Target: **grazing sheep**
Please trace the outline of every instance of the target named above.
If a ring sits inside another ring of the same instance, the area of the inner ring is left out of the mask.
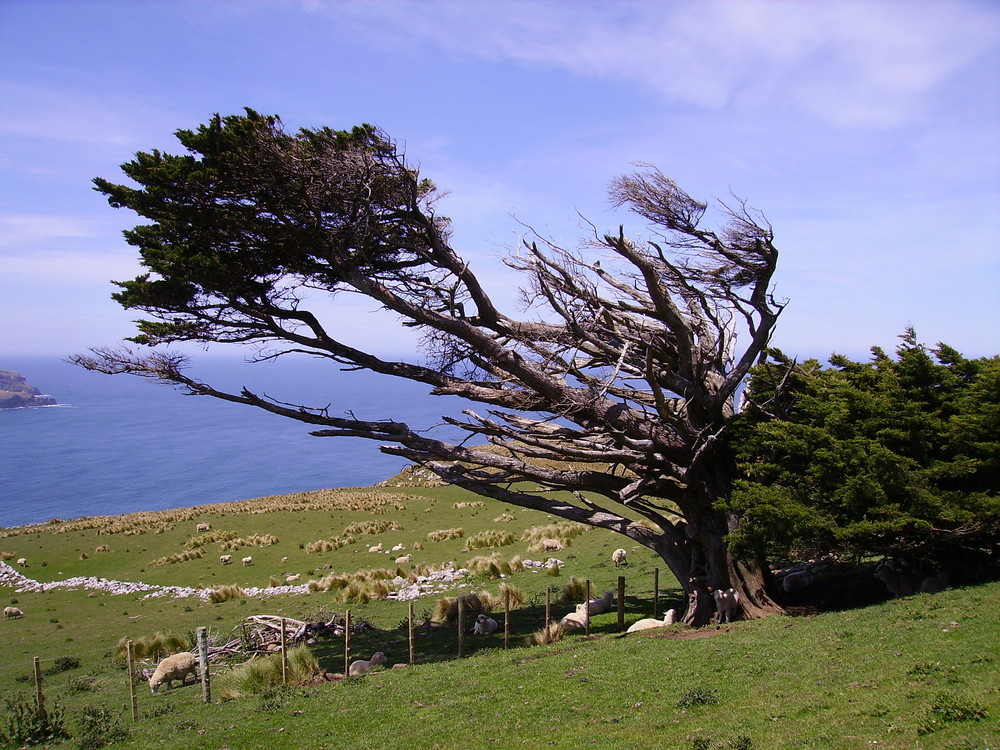
[[[806,571],[798,571],[786,575],[782,580],[782,587],[784,592],[789,593],[795,592],[803,590],[812,584],[813,580],[812,574]]]
[[[497,621],[481,613],[477,617],[472,631],[474,635],[488,635],[497,631],[498,627]]]
[[[198,523],[196,527],[196,532],[207,532],[211,530],[211,523]]]
[[[407,564],[411,562],[413,558],[412,554],[408,554],[401,557],[396,558],[394,562],[398,565]]]
[[[735,589],[731,588],[724,590],[716,590],[711,593],[715,600],[718,613],[718,624],[732,622],[735,609],[739,603],[739,594]]]
[[[245,566],[249,566],[253,565],[253,561],[252,556],[249,556],[242,558],[242,565]]]
[[[284,578],[286,583],[291,583],[297,581],[301,578],[301,574],[296,574],[292,575],[288,575]]]
[[[26,558],[22,557],[17,559],[17,565],[23,567],[27,567],[28,565]]]
[[[393,546],[390,551],[392,552],[396,552],[405,550],[405,546],[400,543]]]
[[[232,555],[226,554],[219,557],[221,564],[226,565],[230,564],[232,560]]]
[[[550,538],[542,539],[542,543],[544,551],[559,551],[564,549],[563,544],[557,539]]]
[[[651,618],[642,619],[633,624],[627,629],[627,633],[637,632],[642,630],[658,628],[677,623],[677,614],[675,609],[668,609],[662,620]]]
[[[23,611],[16,607],[9,606],[4,608],[4,619],[12,619],[23,618],[25,615]]]
[[[614,592],[609,590],[604,593],[602,597],[597,598],[590,600],[587,604],[590,614],[594,615],[609,612],[613,606],[613,602]],[[582,604],[577,606],[577,611],[582,611],[585,605]]]
[[[614,563],[616,568],[626,563],[627,557],[627,550],[620,548],[615,550],[612,554],[612,559]]]
[[[386,664],[386,656],[382,651],[374,653],[370,660],[356,660],[350,664],[349,671],[349,676],[358,676],[366,674],[371,670],[373,666],[380,666]]]
[[[381,542],[379,544],[369,547],[368,552],[371,553],[379,553],[383,551],[383,546]]]
[[[180,680],[183,686],[189,673],[198,679],[197,660],[191,652],[181,652],[167,657],[160,661],[155,671],[149,679],[150,691],[156,694],[160,685],[166,683],[169,690],[174,680]]]

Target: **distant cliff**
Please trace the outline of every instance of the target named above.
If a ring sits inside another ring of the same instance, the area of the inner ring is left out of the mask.
[[[50,396],[42,395],[38,388],[30,385],[19,372],[11,370],[0,370],[0,409],[55,405],[58,401]]]

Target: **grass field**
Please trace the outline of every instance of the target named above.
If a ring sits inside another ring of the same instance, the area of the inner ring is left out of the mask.
[[[1000,584],[993,583],[806,617],[783,617],[691,631],[679,626],[621,637],[616,612],[595,617],[590,638],[578,631],[551,645],[526,647],[523,639],[543,626],[546,588],[556,596],[571,577],[590,578],[595,595],[626,579],[626,623],[652,615],[653,569],[659,567],[660,611],[680,604],[677,585],[652,554],[607,531],[587,530],[554,555],[565,562],[557,576],[524,570],[503,578],[524,594],[526,604],[512,611],[509,649],[501,634],[465,638],[460,659],[456,628],[417,629],[415,665],[336,682],[264,688],[222,701],[234,677],[224,665],[213,666],[213,704],[206,705],[196,684],[151,695],[144,683],[138,687],[139,722],[131,719],[126,671],[113,655],[120,638],[141,639],[159,631],[189,639],[200,625],[224,641],[246,616],[265,614],[312,620],[351,610],[352,620],[369,625],[352,639],[352,655],[366,658],[381,649],[390,664],[408,662],[407,604],[395,601],[342,601],[343,590],[265,597],[237,596],[222,602],[62,589],[27,594],[0,587],[3,604],[22,608],[26,617],[0,623],[0,694],[5,698],[0,733],[11,730],[18,707],[34,702],[33,657],[40,658],[46,706],[61,707],[69,737],[53,747],[110,747],[150,748],[469,748],[477,746],[640,748],[943,748],[954,750],[1000,749]],[[496,553],[503,559],[545,560],[547,552],[531,553],[524,533],[556,521],[537,512],[515,509],[444,486],[328,491],[214,506],[10,530],[0,535],[0,553],[29,561],[22,573],[43,583],[84,575],[161,585],[265,587],[291,573],[316,581],[327,575],[383,568],[404,573]],[[440,595],[498,590],[500,580],[482,575],[413,602],[417,620],[430,616]],[[310,647],[322,672],[343,672],[343,641],[335,638]],[[494,541],[515,540],[499,548],[466,549],[472,537],[492,529]],[[629,551],[628,565],[619,570],[610,562],[611,551],[620,545]],[[378,544],[406,548],[389,556],[367,551]],[[216,542],[195,530],[198,523],[210,523]],[[554,617],[573,609],[573,603],[555,602]],[[412,562],[396,566],[395,555],[413,554]],[[232,554],[236,564],[221,566],[219,555]],[[403,527],[376,531],[379,520]],[[248,554],[255,562],[247,568],[238,563]],[[432,534],[459,528],[462,536]]]

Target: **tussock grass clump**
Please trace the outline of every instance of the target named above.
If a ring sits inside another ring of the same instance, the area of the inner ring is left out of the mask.
[[[564,602],[581,602],[588,598],[587,584],[585,579],[573,576],[569,580],[564,586],[560,595],[560,600]],[[593,586],[591,586],[591,595],[593,592]]]
[[[386,569],[376,569],[372,570],[359,570],[354,573],[330,574],[318,580],[312,580],[308,582],[309,592],[337,592],[337,602],[364,603],[387,597],[394,589],[390,583],[392,579],[396,578],[399,571]]]
[[[493,529],[489,529],[469,537],[466,542],[466,545],[469,550],[486,548],[495,548],[509,545],[514,543],[516,539],[515,535],[508,531],[501,531]]]
[[[432,619],[438,622],[445,622],[449,624],[457,623],[459,600],[462,600],[463,614],[463,621],[470,622],[479,614],[487,611],[479,594],[474,592],[460,597],[442,597],[437,600],[432,615]]]
[[[261,693],[269,689],[282,684],[281,654],[273,654],[265,658],[257,659],[236,667],[222,678],[221,696],[223,700],[230,700]],[[322,672],[318,661],[306,645],[299,645],[287,651],[287,684],[301,686],[313,682]]]
[[[498,601],[502,609],[506,597],[509,601],[508,605],[511,609],[520,608],[525,604],[526,598],[524,592],[515,586],[506,582],[502,582],[499,587]]]
[[[453,505],[453,508],[460,509],[486,507],[486,503],[483,501],[463,501],[459,502],[455,502]]]
[[[451,539],[464,537],[465,533],[464,528],[454,528],[450,529],[442,529],[427,533],[427,538],[429,541],[436,542],[445,541]]]
[[[156,631],[155,633],[133,639],[133,652],[137,660],[149,660],[155,663],[167,656],[189,650],[191,646],[186,638],[175,634]],[[116,661],[122,662],[126,661],[128,637],[123,635],[116,644],[114,655]]]
[[[4,551],[0,551],[0,560],[7,561],[13,559],[17,556],[15,553]]]
[[[378,520],[374,521],[355,522],[346,527],[343,532],[344,536],[357,535],[372,535],[386,532],[403,530],[405,527],[394,521]]]
[[[530,646],[546,645],[558,642],[562,637],[563,633],[563,629],[558,622],[553,621],[548,623],[545,627],[531,634],[525,638],[525,645]]]
[[[498,523],[511,522],[516,520],[516,516],[506,512],[496,517],[493,520],[494,523]]]
[[[213,603],[219,603],[236,598],[241,598],[245,596],[245,591],[239,585],[233,584],[227,585],[220,585],[213,587],[209,595],[209,601]]]
[[[332,538],[330,539],[324,539],[305,544],[304,550],[309,554],[324,552],[334,551],[350,543],[345,539]]]
[[[589,528],[585,525],[577,522],[567,521],[562,521],[542,526],[535,526],[523,531],[520,541],[526,541],[532,544],[540,543],[543,539],[556,539],[568,546],[574,538],[582,534]]]
[[[466,563],[464,567],[470,570],[473,574],[487,577],[491,579],[500,578],[511,574],[512,570],[510,563],[503,558],[499,553],[495,553],[489,556],[479,556],[469,559]]]
[[[193,550],[162,557],[148,563],[149,566],[154,567],[169,565],[187,561],[201,558],[203,555],[202,549]]]
[[[94,553],[110,553],[112,548],[108,545],[100,545],[94,548]]]
[[[262,535],[252,535],[246,538],[238,537],[234,537],[223,541],[219,546],[220,551],[232,551],[240,549],[242,547],[259,547],[270,546],[279,543],[280,540],[272,534],[266,534]]]
[[[190,550],[205,546],[212,543],[219,542],[223,542],[238,538],[240,534],[230,531],[209,531],[195,536],[189,539],[185,542],[185,548]]]

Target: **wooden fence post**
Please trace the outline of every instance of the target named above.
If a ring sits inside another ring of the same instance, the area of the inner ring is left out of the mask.
[[[344,671],[345,680],[349,676],[350,658],[350,645],[351,623],[351,611],[347,609],[345,616],[345,632]]]
[[[460,595],[458,599],[457,617],[458,623],[458,657],[462,659],[463,653],[464,638],[463,617],[463,610],[464,598]]]
[[[409,654],[409,662],[411,666],[415,663],[414,642],[414,626],[413,622],[414,616],[414,610],[412,600],[408,605],[408,632]]]
[[[584,609],[586,628],[585,633],[588,637],[590,635],[591,615],[589,605],[591,597],[591,583],[590,579],[586,579],[586,596]]]
[[[618,576],[618,600],[617,604],[618,614],[618,627],[619,633],[625,629],[624,619],[625,605],[625,576]]]
[[[40,657],[33,657],[33,666],[35,686],[36,709],[39,717],[44,719],[45,715],[44,701],[44,697],[42,689],[42,680],[40,664]]]
[[[202,695],[204,703],[211,703],[211,692],[208,653],[207,634],[207,627],[197,627],[196,633],[202,688]]]
[[[653,617],[654,619],[658,618],[659,590],[659,585],[658,581],[659,575],[659,570],[657,566],[654,570],[654,584]]]
[[[280,624],[281,624],[280,633],[281,662],[282,674],[282,684],[287,685],[287,672],[288,668],[287,651],[286,620],[284,617],[281,617]]]
[[[137,698],[135,686],[135,671],[134,648],[133,640],[128,640],[126,645],[127,647],[127,666],[129,678],[129,685],[131,712],[133,723],[138,722],[138,717]]]
[[[546,629],[551,621],[551,586],[547,586],[546,591],[545,619],[545,623]]]
[[[507,649],[508,647],[510,631],[510,593],[509,589],[504,589],[504,603],[505,607],[504,622],[504,648]]]

